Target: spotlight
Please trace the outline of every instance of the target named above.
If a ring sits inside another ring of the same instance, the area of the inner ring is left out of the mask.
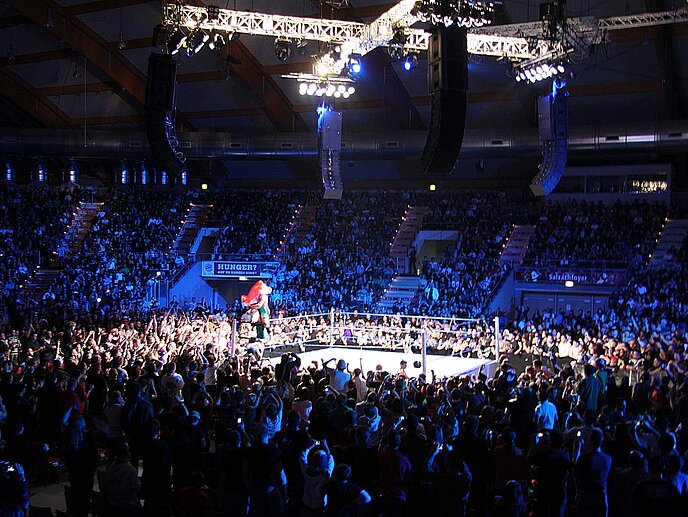
[[[207,17],[209,21],[214,21],[219,19],[220,10],[219,6],[210,5],[206,7]]]
[[[191,56],[198,53],[202,48],[206,44],[210,38],[209,34],[199,29],[197,29],[189,36],[187,44],[186,52],[188,56]]]
[[[80,79],[82,75],[79,66],[77,65],[72,75],[74,79]]]
[[[208,45],[209,49],[212,50],[218,50],[226,44],[226,42],[222,34],[218,33],[216,33],[213,37],[211,42]]]
[[[304,82],[300,82],[302,83],[299,83],[299,94],[303,96],[304,95],[306,95],[308,91],[308,84]]]
[[[274,46],[275,55],[279,61],[285,61],[290,58],[292,53],[291,42],[290,40],[281,38],[275,39],[275,48]]]
[[[171,55],[175,55],[183,47],[186,42],[188,38],[187,36],[181,28],[177,27],[178,28],[174,29],[168,40],[167,45],[168,51]]]
[[[353,74],[358,74],[361,72],[362,68],[361,60],[360,56],[356,56],[352,55],[349,60],[349,64],[348,65],[349,71]]]
[[[409,53],[406,58],[403,66],[406,71],[410,71],[416,68],[418,63],[418,59],[417,54],[413,53]]]
[[[121,31],[119,34],[118,48],[121,52],[122,51],[127,49],[127,45],[125,41],[124,42],[123,34]]]

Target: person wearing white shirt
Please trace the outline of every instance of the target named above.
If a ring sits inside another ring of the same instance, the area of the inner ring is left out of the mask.
[[[360,368],[356,368],[354,371],[353,381],[355,385],[356,393],[356,402],[358,403],[363,402],[366,398],[368,392],[368,388],[365,380],[362,376],[362,371]]]
[[[549,399],[550,394],[549,391],[540,394],[540,402],[536,407],[535,412],[536,422],[539,430],[553,430],[558,420],[558,416],[556,407]]]
[[[347,384],[351,379],[351,374],[346,371],[347,365],[346,361],[344,359],[340,359],[337,364],[336,370],[328,366],[329,363],[335,360],[335,357],[323,363],[323,366],[327,374],[329,375],[330,385],[337,393],[346,393],[346,388]]]

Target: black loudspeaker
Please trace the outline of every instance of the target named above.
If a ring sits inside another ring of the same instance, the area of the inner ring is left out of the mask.
[[[567,109],[567,98],[564,91],[557,94],[549,94],[538,99],[538,124],[543,158],[537,173],[530,186],[532,192],[537,196],[545,196],[553,192],[563,175],[566,166],[568,154]]]
[[[175,122],[176,96],[176,79],[177,61],[168,55],[151,53],[149,60],[146,97],[146,125],[149,145],[160,167],[168,173],[168,177],[173,181],[180,175],[184,168],[184,154],[177,150],[179,143],[176,136]]]
[[[177,70],[177,61],[170,56],[162,54],[151,53],[148,66],[148,76],[146,98],[146,107],[147,111],[154,110],[173,111],[175,108],[176,76]]]
[[[429,41],[428,56],[428,79],[431,98],[431,119],[427,141],[421,159],[426,162],[426,173],[433,175],[448,174],[453,169],[461,148],[464,132],[466,113],[466,92],[468,85],[468,68],[467,35],[466,30],[456,27],[441,27],[433,32]]]

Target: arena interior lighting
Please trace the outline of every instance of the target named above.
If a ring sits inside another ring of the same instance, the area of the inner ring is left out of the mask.
[[[209,40],[211,36],[206,32],[200,29],[196,29],[196,30],[192,32],[188,39],[186,49],[187,56],[191,56],[198,53]]]
[[[168,39],[167,43],[167,47],[169,54],[174,55],[179,52],[186,42],[188,37],[186,33],[179,27],[175,27],[172,32]]]
[[[215,33],[212,38],[212,39],[208,44],[208,48],[211,50],[218,50],[222,48],[226,43],[224,36],[220,33]]]
[[[556,50],[556,51],[548,53],[541,57],[521,62],[514,67],[515,80],[518,82],[534,83],[549,79],[563,76],[568,70],[570,66],[570,60],[568,56],[569,50]]]
[[[360,56],[356,55],[352,55],[349,59],[349,63],[348,68],[351,73],[355,75],[359,74],[361,72],[362,68],[361,60]]]
[[[403,65],[405,71],[410,71],[416,68],[418,63],[418,57],[416,53],[409,53],[406,57],[406,58]]]
[[[366,23],[333,19],[302,17],[187,5],[180,1],[163,4],[163,24],[167,29],[167,46],[170,54],[174,54],[186,44],[187,35],[201,29],[207,33],[244,34],[275,38],[275,54],[283,62],[291,57],[294,41],[299,49],[309,41],[319,42],[325,51],[315,57],[313,73],[321,83],[332,77],[357,73],[348,69],[350,55],[364,56],[377,47],[386,47],[394,59],[404,60],[411,54],[427,51],[430,34],[426,29],[412,28],[418,21],[437,26],[460,26],[468,29],[467,42],[469,54],[509,59],[515,66],[508,71],[519,81],[532,83],[566,73],[571,59],[587,59],[591,47],[604,42],[609,31],[688,22],[688,8],[599,19],[589,17],[577,18],[555,17],[550,20],[507,25],[491,26],[494,15],[494,0],[399,0],[380,16]],[[550,54],[563,51],[564,55],[557,62]],[[302,74],[290,74],[284,77],[299,80]],[[330,0],[338,5],[345,5],[345,0]]]
[[[274,49],[275,55],[279,61],[287,61],[291,57],[292,53],[291,40],[284,38],[278,38],[275,40]]]
[[[299,87],[299,94],[303,96],[331,97],[336,98],[342,98],[346,99],[355,93],[356,90],[352,82],[340,81],[329,81],[309,80],[300,79],[298,83]]]
[[[494,4],[492,1],[452,0],[447,1],[435,0],[419,0],[415,4],[411,12],[411,14],[416,16],[421,22],[430,23],[434,25],[444,25],[448,27],[454,25],[468,28],[479,27],[490,24],[494,16]]]

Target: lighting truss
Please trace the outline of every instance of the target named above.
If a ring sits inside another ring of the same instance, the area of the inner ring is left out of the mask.
[[[414,15],[422,22],[429,22],[435,25],[443,25],[447,26],[456,25],[462,27],[469,28],[478,27],[490,24],[494,15],[494,6],[491,0],[484,2],[476,0],[418,0],[410,13]]]
[[[515,78],[517,82],[523,81],[531,84],[554,77],[560,76],[566,72],[570,63],[569,54],[574,50],[565,48],[559,44],[555,44],[553,49],[545,54],[536,58],[523,61],[517,64],[514,68]]]
[[[331,97],[338,98],[348,98],[355,93],[356,89],[354,85],[354,81],[346,77],[339,77],[339,76],[323,78],[312,74],[302,74],[295,73],[281,76],[284,78],[297,80],[299,87],[299,94],[305,96]]]
[[[403,47],[404,52],[421,52],[428,49],[429,33],[423,30],[408,28],[419,19],[409,14],[416,1],[403,0],[369,24],[354,22],[285,16],[220,9],[217,19],[208,19],[206,8],[171,4],[164,5],[165,25],[183,27],[192,30],[197,27],[210,31],[210,30],[285,38],[293,40],[310,40],[342,45],[347,42],[349,53],[364,55],[379,46],[388,46],[393,39],[395,32],[402,28],[406,37]],[[532,44],[525,38],[512,35],[504,36],[469,32],[468,37],[468,53],[498,57],[507,56],[520,59],[529,59],[541,54],[543,50],[532,50]]]
[[[598,29],[613,30],[631,28],[636,28],[688,22],[688,9],[684,8],[671,11],[656,12],[606,18],[598,20]]]
[[[340,47],[336,55],[328,54],[320,56],[314,64],[314,73],[321,81],[342,74],[351,54],[364,55],[380,46],[394,47],[401,55],[428,50],[429,32],[410,27],[426,15],[419,15],[419,8],[423,2],[434,8],[442,4],[437,0],[402,0],[370,23],[288,16],[166,3],[163,7],[164,24],[171,28],[183,28],[189,31],[199,30],[268,36],[296,41],[317,41]],[[562,21],[560,41],[548,41],[543,37],[546,32],[546,22],[542,21],[489,27],[470,28],[467,39],[469,54],[506,57],[514,61],[536,60],[557,50],[557,45],[584,55],[588,48],[604,41],[607,31],[684,22],[688,21],[688,9],[598,19],[590,17],[570,18]],[[487,0],[483,3],[466,0],[454,0],[448,4],[459,8],[464,5],[488,9],[492,2]],[[405,36],[401,45],[394,37],[401,32]]]

